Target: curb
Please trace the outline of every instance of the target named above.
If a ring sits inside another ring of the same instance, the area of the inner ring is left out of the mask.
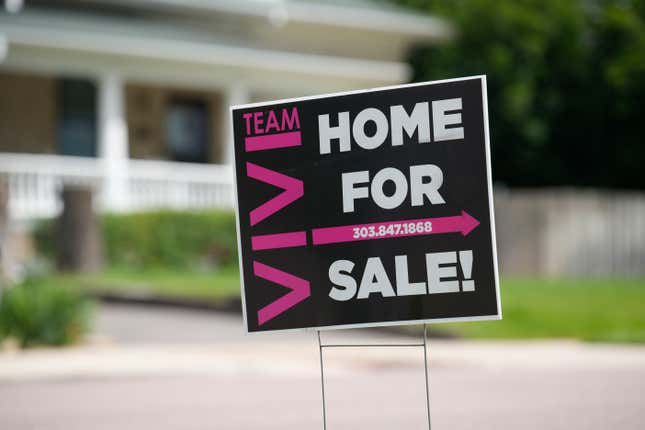
[[[236,298],[217,300],[199,299],[180,297],[170,297],[151,294],[131,293],[118,293],[103,291],[96,291],[89,293],[89,297],[104,303],[127,304],[155,307],[166,307],[214,311],[241,314],[241,300]]]

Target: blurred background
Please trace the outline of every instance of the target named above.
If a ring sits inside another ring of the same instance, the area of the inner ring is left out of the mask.
[[[432,325],[430,347],[432,414],[437,428],[544,429],[643,428],[645,420],[645,144],[645,1],[641,0],[131,0],[4,0],[0,14],[0,429],[91,429],[321,428],[318,350],[313,333],[243,336],[231,169],[232,143],[228,106],[268,100],[486,73],[504,321]],[[422,352],[405,350],[351,351],[328,352],[328,428],[426,428]],[[407,342],[421,331],[414,327],[400,331],[367,330],[324,333],[325,340],[344,342]]]

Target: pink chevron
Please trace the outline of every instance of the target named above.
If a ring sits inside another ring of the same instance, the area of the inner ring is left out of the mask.
[[[291,291],[258,311],[258,324],[261,325],[281,314],[302,301],[311,295],[310,286],[309,282],[301,278],[256,261],[253,261],[253,266],[254,274],[259,277],[283,286],[289,288]]]
[[[248,177],[270,184],[283,189],[283,192],[251,211],[250,216],[251,227],[287,206],[304,195],[304,185],[302,181],[252,163],[248,162],[246,164]]]

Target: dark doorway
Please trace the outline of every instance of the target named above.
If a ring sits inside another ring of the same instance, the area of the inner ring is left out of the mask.
[[[86,80],[68,79],[61,79],[58,85],[58,116],[57,139],[57,153],[67,155],[96,157],[97,120],[96,116],[96,87],[94,83]]]
[[[208,144],[210,132],[208,109],[207,103],[200,100],[172,99],[167,106],[165,122],[165,137],[167,149],[172,160],[185,162],[208,163]]]

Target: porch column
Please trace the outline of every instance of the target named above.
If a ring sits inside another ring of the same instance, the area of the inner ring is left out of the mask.
[[[234,139],[230,109],[231,106],[245,104],[249,102],[249,97],[248,90],[242,83],[234,83],[225,89],[223,100],[222,118],[221,122],[224,126],[224,155],[223,160],[225,164],[232,165],[234,158]]]
[[[98,96],[99,140],[98,155],[103,167],[104,177],[102,203],[105,208],[117,211],[127,209],[128,203],[128,137],[124,103],[124,86],[122,78],[118,74],[111,72],[100,77]]]

